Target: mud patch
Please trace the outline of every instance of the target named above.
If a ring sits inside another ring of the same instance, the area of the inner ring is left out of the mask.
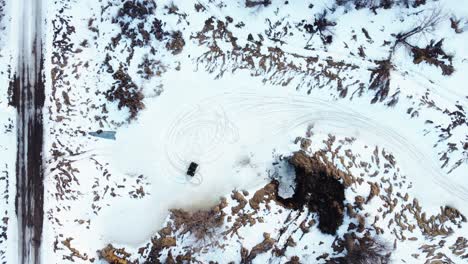
[[[330,169],[335,166],[321,161],[317,155],[309,156],[303,151],[297,151],[289,160],[290,164],[294,166],[296,174],[296,182],[295,193],[291,198],[285,199],[281,199],[285,206],[297,209],[302,209],[305,205],[312,211],[318,213],[319,219],[318,227],[323,233],[332,234],[334,235],[343,222],[344,214],[344,204],[345,196],[344,192],[345,186],[332,172],[337,170]]]

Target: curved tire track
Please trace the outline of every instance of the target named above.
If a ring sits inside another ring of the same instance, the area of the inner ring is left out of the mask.
[[[468,189],[461,184],[450,180],[437,165],[431,157],[430,153],[426,153],[402,134],[385,123],[389,121],[372,118],[349,107],[337,103],[311,97],[303,98],[296,96],[266,96],[252,92],[234,92],[221,94],[206,99],[182,112],[169,129],[165,151],[172,170],[180,174],[185,174],[186,167],[191,161],[204,162],[212,162],[209,157],[217,157],[224,144],[236,143],[236,140],[228,140],[236,133],[240,133],[235,128],[233,119],[229,119],[226,113],[233,117],[251,118],[257,122],[268,124],[277,124],[271,132],[272,135],[279,135],[291,129],[309,124],[319,124],[328,128],[321,132],[328,133],[340,133],[349,136],[349,131],[357,131],[365,140],[371,140],[373,144],[381,146],[391,151],[406,171],[410,172],[408,176],[417,173],[422,173],[442,187],[449,193],[464,201],[468,201]],[[286,120],[278,120],[282,118]]]

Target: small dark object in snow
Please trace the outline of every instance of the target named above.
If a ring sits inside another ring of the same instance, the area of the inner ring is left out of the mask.
[[[96,137],[107,139],[116,140],[116,132],[114,131],[104,131],[100,129],[94,132],[89,132],[89,135]]]
[[[187,175],[191,176],[192,177],[194,176],[197,168],[198,168],[198,164],[194,162],[191,162],[187,171]]]

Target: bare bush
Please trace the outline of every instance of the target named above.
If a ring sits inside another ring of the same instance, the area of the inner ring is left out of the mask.
[[[224,222],[225,213],[221,210],[227,205],[224,199],[220,204],[210,209],[206,210],[199,210],[194,212],[190,212],[180,209],[175,209],[171,210],[171,217],[173,221],[176,228],[183,234],[190,232],[196,239],[201,240],[207,238],[213,237],[213,236],[217,228],[221,227]]]
[[[430,42],[424,49],[410,43],[410,38],[420,34],[425,35],[435,30],[436,26],[446,19],[444,14],[443,14],[441,9],[433,9],[431,13],[423,18],[419,23],[410,30],[396,34],[395,36],[396,40],[394,45],[391,50],[390,57],[391,58],[398,47],[402,45],[409,50],[413,57],[413,62],[416,64],[423,62],[440,67],[443,75],[450,75],[454,72],[454,68],[452,64],[452,60],[453,56],[449,55],[442,49],[443,39],[438,41],[432,40]]]
[[[114,245],[108,244],[105,248],[99,251],[98,251],[100,258],[101,258],[112,264],[128,264],[132,263],[127,259],[130,257],[130,254],[126,252],[124,248],[116,248],[112,246]]]
[[[439,67],[442,71],[442,75],[450,75],[454,72],[454,68],[452,64],[452,60],[453,56],[446,54],[444,50],[442,49],[443,39],[436,43],[434,40],[431,40],[429,44],[424,48],[420,48],[415,46],[410,50],[413,54],[413,62],[416,64],[423,62]]]
[[[173,55],[176,55],[181,53],[185,45],[185,40],[183,39],[182,32],[180,31],[175,31],[170,34],[170,38],[166,45],[167,50],[170,50]]]
[[[390,263],[391,248],[388,244],[384,242],[371,237],[367,235],[361,238],[356,236],[355,233],[349,233],[344,235],[344,241],[342,241],[346,250],[345,256],[332,259],[330,263],[349,264],[386,264]]]
[[[331,44],[333,40],[333,33],[330,28],[336,26],[336,23],[327,19],[327,12],[326,10],[317,16],[316,16],[313,24],[305,24],[304,27],[307,32],[311,34],[315,34],[318,33],[324,45],[325,44]]]
[[[401,44],[411,47],[413,46],[408,42],[410,38],[416,35],[422,34],[424,35],[428,33],[433,32],[438,24],[439,24],[444,20],[445,16],[440,9],[432,9],[432,12],[428,15],[422,18],[420,22],[410,30],[396,34],[395,36],[396,40],[392,52]]]
[[[357,9],[368,8],[376,12],[376,10],[380,8],[387,9],[391,8],[395,6],[402,6],[407,8],[414,7],[414,8],[426,4],[427,0],[336,0],[336,4],[340,6],[347,5],[353,5]]]
[[[255,1],[251,0],[246,0],[245,2],[245,6],[250,8],[250,7],[265,6],[265,7],[271,4],[271,0],[259,0]]]
[[[460,25],[461,19],[457,19],[453,17],[451,17],[450,20],[451,24],[451,28],[455,30],[454,31],[458,34],[461,34],[463,32],[463,28],[460,27]]]
[[[143,102],[144,96],[140,89],[136,85],[126,71],[125,71],[122,66],[113,74],[113,77],[116,81],[111,89],[106,92],[106,98],[110,101],[118,101],[118,108],[120,109],[124,107],[129,109],[130,113],[130,119],[134,119],[137,115],[140,110],[144,109],[144,104]]]
[[[347,247],[346,263],[351,264],[385,264],[390,262],[390,247],[386,244],[380,241],[367,237],[352,239],[348,235],[346,249]]]
[[[374,97],[370,103],[375,103],[378,101],[382,102],[386,99],[390,90],[390,71],[394,68],[389,58],[386,60],[376,61],[377,67],[369,70],[371,71],[369,89],[375,90],[377,91]]]

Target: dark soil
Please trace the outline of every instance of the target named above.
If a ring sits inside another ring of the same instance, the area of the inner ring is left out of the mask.
[[[306,205],[312,211],[318,213],[319,219],[318,228],[324,233],[330,234],[334,235],[343,222],[344,212],[344,203],[345,197],[344,190],[345,186],[337,179],[336,175],[331,175],[329,165],[324,163],[314,156],[308,156],[302,151],[297,151],[289,160],[290,164],[294,166],[296,174],[296,182],[295,193],[292,198],[285,199],[279,198],[281,202],[285,204],[285,206],[300,210]]]

